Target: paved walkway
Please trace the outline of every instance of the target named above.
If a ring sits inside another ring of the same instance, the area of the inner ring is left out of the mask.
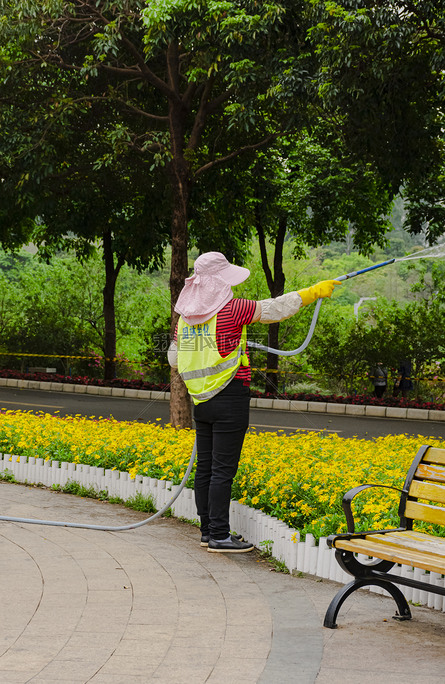
[[[415,606],[412,622],[398,623],[390,619],[395,610],[391,599],[359,591],[343,606],[337,631],[322,628],[323,615],[338,585],[276,573],[256,552],[237,556],[212,555],[200,547],[198,529],[172,519],[163,519],[132,531],[118,533],[0,522],[0,684],[85,684],[140,684],[151,682],[162,684],[321,684],[383,681],[387,684],[443,684],[445,667],[445,615]],[[0,502],[3,515],[118,525],[145,518],[143,514],[118,506],[35,488],[0,482]]]

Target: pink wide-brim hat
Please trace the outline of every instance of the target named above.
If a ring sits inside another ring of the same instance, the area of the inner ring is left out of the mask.
[[[222,253],[216,252],[208,252],[199,256],[194,263],[194,274],[185,280],[185,284],[177,300],[174,310],[179,313],[187,324],[194,325],[207,321],[219,312],[234,296],[231,287],[242,283],[250,275],[250,271],[246,268],[230,264]]]

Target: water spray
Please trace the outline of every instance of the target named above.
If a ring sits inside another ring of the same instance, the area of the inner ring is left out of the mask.
[[[408,261],[420,259],[433,258],[445,258],[445,243],[442,243],[426,248],[407,256],[396,258],[395,261],[398,262]]]

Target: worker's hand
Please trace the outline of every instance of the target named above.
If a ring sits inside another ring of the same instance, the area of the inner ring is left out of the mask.
[[[301,297],[303,306],[310,304],[316,300],[320,298],[331,297],[333,291],[336,284],[340,284],[342,281],[334,280],[327,280],[325,281],[321,281],[310,287],[302,290],[299,290],[298,293]]]

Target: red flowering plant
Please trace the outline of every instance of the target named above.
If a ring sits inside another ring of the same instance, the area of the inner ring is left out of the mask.
[[[58,374],[40,372],[28,373],[3,368],[0,372],[0,378],[8,378],[46,382],[74,384],[108,387],[118,387],[132,389],[140,389],[156,391],[169,391],[169,383],[159,383],[157,384],[142,380],[141,378],[130,380],[122,378],[118,378],[108,381],[102,379],[85,376],[65,376]]]
[[[266,394],[254,389],[252,392],[252,397],[259,398],[277,398],[297,401],[320,402],[343,404],[365,405],[408,408],[414,408],[430,410],[445,410],[445,403],[423,401],[415,398],[411,399],[400,397],[395,397],[390,395],[379,398],[366,394],[351,394],[342,396],[337,394],[325,395],[318,393],[270,394]]]

